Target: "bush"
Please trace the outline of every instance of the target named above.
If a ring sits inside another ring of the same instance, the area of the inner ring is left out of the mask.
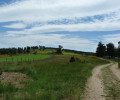
[[[74,58],[74,56],[70,58],[70,62],[77,62],[75,61],[79,62],[84,63],[85,61],[86,60],[81,57],[75,56]]]
[[[74,56],[70,58],[70,62],[75,62],[76,60]]]

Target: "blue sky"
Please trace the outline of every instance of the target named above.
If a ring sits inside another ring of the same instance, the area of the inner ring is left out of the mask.
[[[106,44],[110,42],[114,43],[117,48],[117,44],[120,39],[120,0],[87,0],[33,0],[0,0],[0,48],[13,47],[19,47],[17,46],[23,47],[29,45],[29,46],[36,45],[42,45],[56,47],[60,44],[65,48],[69,49],[73,49],[82,51],[86,51],[95,52],[98,42],[101,41]]]

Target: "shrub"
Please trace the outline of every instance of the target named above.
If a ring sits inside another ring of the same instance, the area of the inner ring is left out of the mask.
[[[70,58],[70,62],[76,62],[77,61],[82,63],[85,62],[85,59],[81,58],[83,57],[74,56],[76,57],[73,56]]]
[[[75,62],[76,60],[74,56],[70,58],[70,62]]]

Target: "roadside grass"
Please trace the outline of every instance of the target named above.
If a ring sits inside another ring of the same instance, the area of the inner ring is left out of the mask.
[[[104,91],[106,95],[105,94],[106,100],[120,100],[120,87],[119,80],[112,72],[109,67],[110,66],[107,67],[102,69],[102,73],[103,83],[105,87],[104,86]]]
[[[118,62],[118,66],[120,69],[120,62]]]
[[[50,55],[18,55],[20,56],[16,56],[6,57],[2,57],[1,56],[0,61],[8,62],[6,61],[29,61],[38,60],[45,59],[50,57]]]
[[[47,60],[41,61],[30,61],[29,63],[27,62],[21,62],[17,63],[13,62],[4,63],[0,63],[2,71],[9,72],[20,72],[25,74],[34,81],[24,82],[25,85],[24,88],[18,89],[15,94],[14,92],[9,93],[8,99],[11,100],[67,100],[65,99],[74,100],[78,100],[82,94],[84,90],[87,80],[92,74],[92,70],[95,66],[107,63],[109,62],[103,60],[92,58],[85,57],[84,59],[87,60],[83,63],[78,62],[70,63],[69,64],[70,55],[56,55],[55,57]],[[6,91],[2,94],[7,95],[8,95]]]

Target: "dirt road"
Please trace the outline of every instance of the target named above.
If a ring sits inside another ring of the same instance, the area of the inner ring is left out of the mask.
[[[108,64],[100,66],[99,66],[94,69],[92,73],[93,74],[89,79],[86,85],[86,90],[84,95],[82,99],[83,100],[105,100],[103,89],[104,88],[102,83],[101,74],[101,69],[105,67],[109,66],[112,64]]]
[[[109,63],[111,64],[102,65],[95,68],[94,69],[92,73],[93,75],[89,78],[87,83],[86,85],[86,89],[84,94],[81,99],[84,100],[120,100],[120,69],[118,68],[118,64],[113,62]]]

